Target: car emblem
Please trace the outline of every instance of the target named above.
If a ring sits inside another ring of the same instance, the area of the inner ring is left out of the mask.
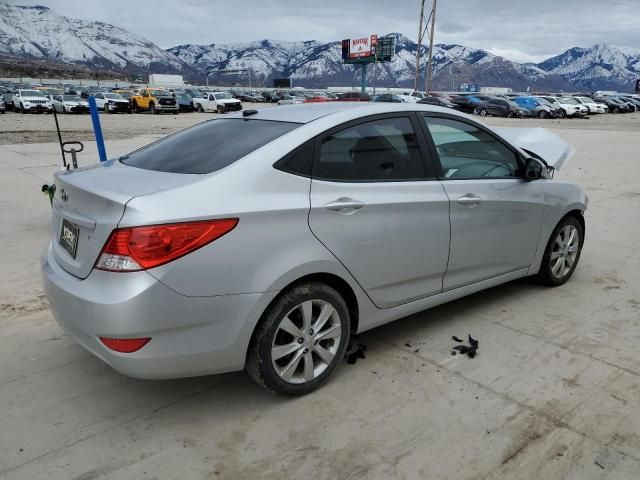
[[[62,188],[60,196],[63,202],[67,202],[68,200],[68,196],[67,192],[63,189]]]

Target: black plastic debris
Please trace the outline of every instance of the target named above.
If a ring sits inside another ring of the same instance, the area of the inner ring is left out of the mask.
[[[453,337],[452,335],[452,340],[457,341],[455,342],[462,343],[463,341],[463,340],[454,335]]]
[[[352,365],[356,363],[358,359],[365,359],[366,357],[364,352],[367,350],[367,346],[358,342],[356,336],[352,336],[349,343],[345,356],[347,363]]]
[[[457,345],[453,347],[451,354],[454,355],[459,352],[462,355],[466,354],[470,358],[474,358],[476,355],[479,348],[479,341],[468,335],[469,345]],[[463,342],[458,337],[454,336],[451,338],[457,342]]]

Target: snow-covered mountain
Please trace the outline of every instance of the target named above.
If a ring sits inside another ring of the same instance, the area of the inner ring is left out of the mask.
[[[27,7],[11,5],[0,2],[0,55],[49,60],[60,63],[69,63],[82,64],[101,69],[123,71],[146,71],[153,68],[159,68],[164,72],[181,71],[186,67],[176,57],[149,41],[135,35],[124,29],[100,22],[92,22],[65,17],[46,7],[39,6]]]
[[[340,41],[325,43],[315,41],[297,42],[279,42],[271,40],[263,40],[242,44],[181,45],[167,50],[186,64],[203,73],[208,70],[249,70],[255,83],[269,84],[273,78],[292,78],[295,84],[306,86],[349,85],[359,83],[359,71],[352,66],[342,64]],[[474,49],[459,45],[438,44],[434,46],[433,59],[435,75],[434,84],[436,88],[453,88],[462,82],[509,86],[520,88],[542,84],[558,88],[567,87],[566,82],[558,77],[547,74],[534,66],[526,67],[483,50]],[[375,80],[381,86],[412,86],[415,78],[415,58],[418,45],[402,34],[392,33],[395,38],[396,52],[392,62],[377,65]],[[421,75],[424,79],[428,48],[421,46]],[[212,76],[212,80],[224,80],[229,78]],[[370,67],[369,75],[375,75]]]
[[[263,40],[239,44],[181,45],[165,51],[153,43],[117,26],[65,17],[45,7],[37,6],[30,7],[10,5],[0,1],[0,57],[20,58],[51,62],[57,65],[74,64],[94,70],[133,73],[182,73],[194,81],[204,81],[206,70],[249,70],[254,85],[271,85],[272,79],[292,77],[294,84],[305,86],[359,85],[358,67],[343,64],[339,39],[331,42],[307,41],[291,42]],[[600,44],[590,48],[574,48],[538,64],[520,64],[483,50],[457,45],[438,44],[434,46],[434,87],[438,89],[452,89],[463,83],[544,90],[609,89],[629,90],[636,78],[640,78],[640,50]],[[369,85],[412,87],[414,82],[417,44],[402,34],[392,32],[396,43],[396,51],[392,62],[377,65],[376,69],[368,67]],[[213,73],[212,82],[247,81],[246,77],[237,79]],[[421,46],[421,79],[426,65],[427,47]]]
[[[603,44],[598,44],[590,48],[573,48],[557,56],[551,58],[537,65],[543,71],[561,76],[573,84],[588,89],[616,89],[634,84],[636,79],[640,78],[640,50]]]

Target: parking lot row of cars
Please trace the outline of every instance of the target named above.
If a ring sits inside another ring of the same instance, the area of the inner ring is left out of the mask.
[[[242,102],[290,104],[339,101],[410,102],[440,106],[485,116],[497,116],[521,118],[564,118],[606,113],[628,113],[640,110],[640,95],[626,94],[606,95],[584,94],[469,94],[438,92],[385,93],[374,95],[357,92],[333,92],[298,89],[284,90],[249,90],[231,89],[223,92],[206,87],[189,87],[170,89],[149,86],[132,89],[71,86],[64,88],[19,85],[14,87],[0,86],[0,113],[8,110],[24,113],[36,112],[51,113],[89,113],[88,96],[95,98],[98,109],[106,113],[134,113],[149,112],[153,114],[164,112],[174,113],[195,111],[224,113],[242,109]]]

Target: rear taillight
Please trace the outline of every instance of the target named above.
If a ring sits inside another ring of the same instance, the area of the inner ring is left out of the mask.
[[[219,238],[234,229],[238,222],[238,218],[233,218],[170,224],[121,228],[114,230],[107,241],[96,263],[95,269],[118,272],[138,271],[156,267],[167,263],[188,254]]]

